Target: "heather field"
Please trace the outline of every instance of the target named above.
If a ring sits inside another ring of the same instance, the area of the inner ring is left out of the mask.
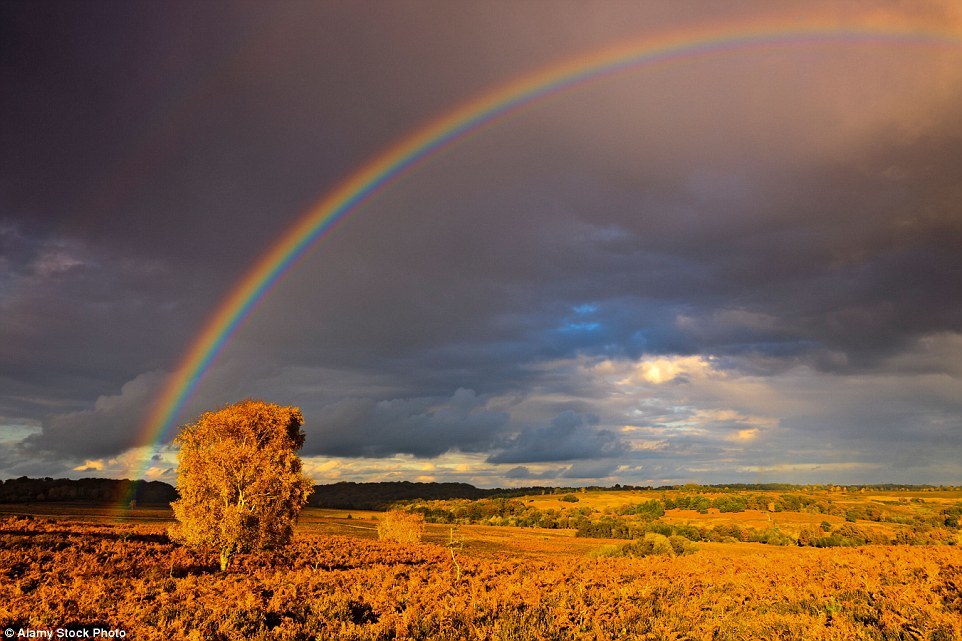
[[[127,510],[64,504],[0,505],[0,622],[14,631],[102,629],[137,639],[572,639],[913,639],[950,640],[962,638],[962,547],[955,543],[831,546],[728,541],[695,541],[648,532],[632,540],[580,536],[578,529],[461,523],[427,523],[420,545],[377,540],[382,512],[304,509],[293,546],[269,556],[241,556],[227,572],[219,572],[215,554],[186,549],[168,540],[169,511],[159,508]],[[959,497],[949,494],[911,502],[912,496],[857,495],[846,504],[867,509],[877,504],[917,515],[913,525],[880,520],[850,521],[828,514],[833,530],[849,525],[868,530],[873,523],[885,536],[952,511]],[[716,525],[747,524],[773,517],[791,540],[793,523],[805,525],[810,512],[720,512],[713,507],[705,511],[672,509],[649,523],[681,522],[711,532]],[[554,498],[521,497],[520,505],[540,505],[544,509],[592,509],[595,520],[654,498],[645,494],[588,492],[575,503]]]

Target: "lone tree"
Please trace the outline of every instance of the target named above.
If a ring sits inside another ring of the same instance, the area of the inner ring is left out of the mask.
[[[219,551],[221,571],[225,570],[234,554],[268,550],[288,544],[293,536],[293,526],[312,489],[311,480],[303,475],[301,462],[296,453],[304,444],[303,419],[299,409],[253,400],[246,400],[202,415],[195,423],[184,425],[174,442],[180,446],[177,487],[180,497],[172,506],[177,523],[170,530],[172,539],[192,546],[213,547]]]

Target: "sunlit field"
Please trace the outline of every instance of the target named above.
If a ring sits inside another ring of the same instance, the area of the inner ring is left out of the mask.
[[[820,547],[735,540],[686,542],[684,553],[659,547],[650,531],[635,541],[584,536],[577,529],[429,522],[420,545],[378,540],[377,525],[384,512],[306,508],[300,515],[294,545],[267,556],[242,556],[225,572],[219,571],[215,552],[194,551],[170,542],[165,531],[172,521],[169,509],[39,503],[1,506],[0,537],[0,620],[12,629],[65,629],[96,624],[137,639],[581,639],[917,639],[950,640],[962,638],[962,545],[949,543]],[[826,522],[835,531],[847,524],[890,535],[957,506],[960,493],[846,495],[844,503],[880,520],[853,521],[831,514],[759,510],[730,513],[673,508],[652,523],[681,523],[711,532],[716,525],[768,528],[770,517],[789,539],[804,526]],[[546,510],[595,510],[594,519],[655,498],[655,493],[587,492],[576,503],[553,496],[520,497],[519,502]],[[911,516],[913,525],[884,519]],[[657,544],[643,549],[636,544],[648,540]],[[877,512],[867,509],[876,505],[893,508]]]

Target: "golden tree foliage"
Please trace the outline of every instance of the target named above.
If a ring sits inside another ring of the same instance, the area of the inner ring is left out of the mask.
[[[180,446],[177,488],[181,498],[171,504],[177,523],[170,530],[171,539],[193,546],[212,547],[219,551],[221,569],[225,571],[233,555],[276,548],[290,542],[296,518],[311,492],[311,480],[302,474],[301,462],[296,453],[304,444],[303,419],[299,409],[253,400],[246,400],[203,415],[194,423],[184,426],[174,442]]]

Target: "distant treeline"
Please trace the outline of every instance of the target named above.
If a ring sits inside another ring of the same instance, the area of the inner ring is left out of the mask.
[[[610,487],[592,486],[576,489],[583,489],[587,491],[642,490],[648,491],[652,490],[663,491],[667,490],[697,492],[722,492],[729,491],[733,492],[752,491],[795,491],[845,491],[849,492],[864,491],[954,491],[961,488],[957,486],[949,485],[883,483],[846,485],[830,484],[747,483],[730,483],[728,484],[682,484],[651,486],[614,485]]]
[[[396,503],[404,501],[466,499],[472,500],[503,497],[507,498],[532,494],[553,493],[561,490],[543,487],[481,489],[469,484],[450,482],[446,483],[398,481],[367,483],[345,482],[323,485],[315,485],[313,493],[309,500],[309,505],[320,508],[386,510]]]
[[[692,493],[741,493],[755,491],[801,492],[819,490],[854,492],[863,491],[927,491],[956,489],[950,486],[883,484],[841,486],[833,485],[812,486],[775,483],[755,484],[639,486],[621,485],[580,488],[566,487],[479,488],[466,483],[454,483],[394,481],[369,483],[341,482],[315,486],[308,505],[321,508],[386,510],[400,502],[463,499],[470,500],[512,498],[528,495],[561,494],[616,490],[631,491],[686,491]],[[102,478],[62,479],[21,477],[0,482],[0,503],[59,501],[111,502],[132,499],[142,504],[166,504],[177,499],[176,489],[167,483],[156,481],[134,481]],[[664,505],[668,509],[683,507],[699,510],[716,507],[722,511],[740,511],[746,509],[763,509],[771,499],[755,497],[753,501],[747,497],[727,500],[691,496],[692,505]],[[726,505],[713,505],[712,500],[719,501]],[[797,506],[786,506],[785,510],[795,510]],[[569,500],[577,502],[573,494]]]
[[[551,493],[562,490],[538,487],[503,489],[481,489],[465,483],[426,483],[401,481],[369,483],[342,482],[326,485],[316,485],[308,505],[325,508],[387,510],[395,503],[416,500],[476,499],[503,497],[513,497],[529,494]],[[49,502],[71,501],[101,503],[136,500],[138,504],[168,504],[179,496],[174,486],[158,481],[136,481],[100,478],[70,479],[36,478],[21,477],[16,479],[0,480],[0,503]]]
[[[175,488],[165,482],[140,480],[136,481],[100,478],[88,478],[76,480],[68,479],[38,478],[22,477],[0,481],[0,503],[42,502],[47,501],[55,502],[72,501],[102,503],[109,503],[134,500],[139,504],[165,505],[176,499],[177,495]]]

